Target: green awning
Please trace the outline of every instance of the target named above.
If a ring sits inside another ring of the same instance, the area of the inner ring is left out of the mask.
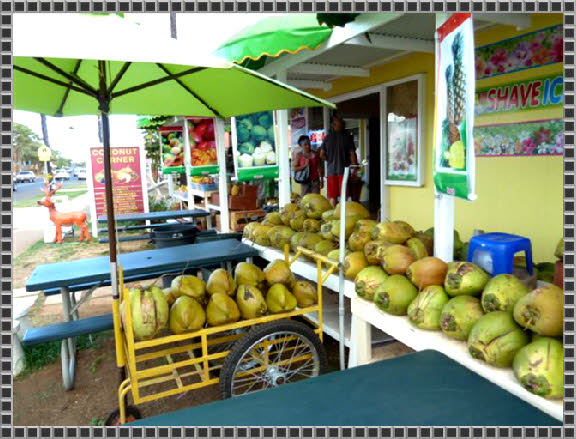
[[[285,53],[295,54],[302,50],[313,50],[329,38],[333,30],[327,26],[319,25],[315,14],[285,14],[264,19],[236,34],[216,50],[215,54],[227,60],[242,64],[259,60],[264,57],[277,57]],[[254,68],[253,62],[249,67]]]

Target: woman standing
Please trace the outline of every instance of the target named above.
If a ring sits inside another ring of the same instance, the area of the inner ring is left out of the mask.
[[[321,160],[319,154],[311,150],[310,140],[308,136],[304,135],[297,140],[301,150],[301,151],[297,153],[293,164],[293,168],[295,179],[301,186],[301,197],[309,193],[320,193],[320,191],[323,186],[323,169]],[[306,179],[305,172],[306,168],[308,171],[308,176]]]

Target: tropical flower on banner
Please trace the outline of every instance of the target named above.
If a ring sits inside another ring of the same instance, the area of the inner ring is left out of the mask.
[[[524,156],[547,155],[562,155],[564,146],[563,123],[561,119],[541,121],[511,124],[506,124],[477,127],[473,130],[476,156]]]
[[[563,61],[563,42],[562,25],[558,25],[523,35],[518,37],[502,41],[489,45],[476,48],[476,71],[477,79],[482,79],[492,76],[540,66]]]

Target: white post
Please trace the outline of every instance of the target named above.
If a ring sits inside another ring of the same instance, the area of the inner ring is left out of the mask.
[[[327,131],[330,129],[330,117],[329,108],[325,107],[322,108],[323,112],[323,129]]]
[[[289,154],[288,110],[278,110],[276,113],[276,121],[278,128],[277,132],[278,134],[276,148],[279,170],[279,207],[281,208],[291,201],[291,178]],[[285,70],[277,74],[277,79],[283,83],[287,83],[287,75]]]
[[[434,255],[446,262],[453,262],[454,234],[454,197],[443,193],[435,192],[434,230]],[[450,14],[436,14],[436,29],[440,26],[449,18]],[[436,59],[438,62],[439,56],[437,52],[438,44],[436,44]]]
[[[386,221],[389,217],[389,192],[388,187],[385,183],[387,175],[387,147],[388,143],[387,120],[387,86],[382,86],[380,93],[380,137],[381,145],[380,149],[381,153],[380,156],[380,179],[381,183],[380,204],[380,221]]]
[[[90,198],[90,204],[89,206],[90,210],[91,224],[92,236],[97,239],[98,235],[98,226],[96,204],[95,200],[94,185],[94,181],[91,156],[93,148],[89,147],[86,162],[86,181],[88,189],[88,193]]]
[[[184,152],[184,160],[186,179],[187,193],[188,205],[188,209],[191,209],[194,204],[194,195],[190,192],[192,192],[191,183],[191,156],[189,134],[189,126],[187,118],[183,116],[182,121]]]
[[[221,232],[226,233],[230,232],[230,225],[228,205],[228,195],[227,178],[226,163],[225,140],[224,120],[219,118],[214,118],[214,128],[217,150],[217,154],[219,166],[219,189],[220,211],[220,216]],[[234,120],[232,125],[235,125]]]

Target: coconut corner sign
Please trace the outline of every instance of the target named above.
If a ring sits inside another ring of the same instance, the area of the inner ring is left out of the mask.
[[[436,30],[436,80],[434,154],[434,180],[436,188],[439,192],[469,200],[475,200],[475,170],[473,133],[475,94],[475,68],[472,14],[453,14]]]

